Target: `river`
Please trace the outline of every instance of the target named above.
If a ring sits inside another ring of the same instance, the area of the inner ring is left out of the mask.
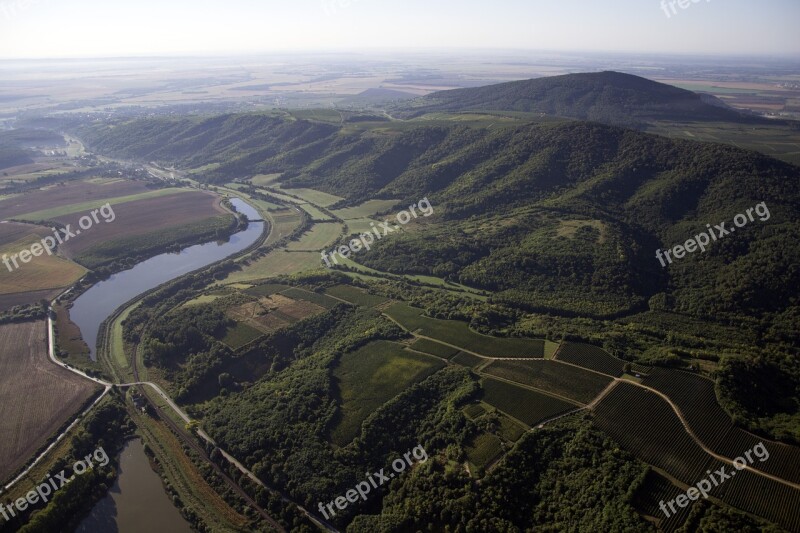
[[[182,275],[226,258],[246,248],[256,241],[264,229],[264,222],[251,222],[247,229],[235,234],[226,242],[211,242],[189,247],[178,253],[164,253],[139,263],[131,269],[112,275],[109,279],[99,282],[77,298],[70,311],[70,318],[80,329],[84,340],[90,348],[92,360],[96,360],[96,346],[100,324],[123,304],[140,294]],[[250,220],[260,220],[260,215],[254,208],[240,199],[234,198],[231,203]]]
[[[192,529],[180,513],[164,490],[161,479],[151,468],[142,443],[138,439],[127,442],[121,453],[118,478],[110,490],[108,495],[97,503],[88,517],[83,520],[76,530],[77,533],[95,533],[99,532],[118,533],[161,532],[180,533],[191,533]]]

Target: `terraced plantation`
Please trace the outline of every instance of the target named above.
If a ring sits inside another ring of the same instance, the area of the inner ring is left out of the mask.
[[[624,362],[612,356],[602,349],[595,346],[579,343],[567,342],[562,345],[557,355],[557,359],[577,365],[598,372],[612,376],[619,377],[623,375]]]
[[[544,357],[546,341],[533,339],[507,338],[490,337],[472,331],[465,322],[435,319],[423,316],[424,311],[398,302],[387,309],[385,313],[410,331],[490,357],[507,357],[540,358]]]
[[[570,366],[547,360],[537,361],[511,361],[503,360],[494,362],[482,370],[487,374],[526,385],[562,396],[581,403],[588,404],[612,382],[611,378]]]

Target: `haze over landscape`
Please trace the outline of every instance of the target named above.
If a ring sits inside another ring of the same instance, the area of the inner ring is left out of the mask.
[[[791,1],[627,0],[613,2],[301,0],[292,2],[148,0],[137,2],[0,0],[0,532],[100,531],[485,532],[504,531],[800,532],[800,112],[800,4]]]

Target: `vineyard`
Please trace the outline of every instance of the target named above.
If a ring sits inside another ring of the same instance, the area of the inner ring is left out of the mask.
[[[619,377],[623,375],[624,362],[612,356],[602,349],[598,347],[586,344],[567,342],[562,347],[557,356],[557,359],[608,375]]]
[[[595,423],[625,449],[635,454],[648,463],[660,468],[680,480],[689,483],[703,477],[708,464],[711,458],[689,435],[668,403],[656,394],[643,388],[620,381],[595,408]]]
[[[489,378],[484,378],[482,382],[483,394],[483,401],[521,421],[529,426],[533,426],[545,420],[574,409],[576,405],[569,403],[547,395]]]
[[[539,358],[544,357],[546,341],[539,339],[507,338],[493,337],[474,332],[466,322],[454,320],[442,320],[427,317],[423,315],[424,311],[401,303],[397,303],[386,310],[386,314],[398,322],[409,331],[418,331],[422,335],[490,357],[520,357]]]
[[[800,531],[800,491],[778,482],[748,471],[736,472],[732,465],[723,463],[711,457],[691,438],[668,403],[653,392],[621,381],[597,406],[595,412],[595,424],[624,448],[646,462],[663,470],[686,484],[693,485],[724,466],[726,472],[735,474],[712,490],[712,495],[739,509],[768,519],[791,531]],[[756,458],[753,467],[773,464],[775,468],[795,466],[771,455],[769,460],[761,464]],[[750,444],[742,443],[733,458],[752,448],[757,442]],[[665,487],[655,487],[659,494],[672,493]],[[640,501],[647,502],[646,498],[640,496]]]
[[[526,361],[510,361],[503,360],[494,362],[483,370],[484,373],[560,395],[585,404],[590,402],[611,382],[610,378],[571,366],[548,360]]]
[[[701,376],[679,371],[660,368],[654,368],[643,383],[667,395],[678,407],[692,430],[708,448],[719,454],[732,459],[751,449],[760,442],[764,443],[770,454],[770,459],[764,463],[756,462],[753,467],[796,483],[800,483],[800,448],[771,441],[756,436],[734,426],[730,418],[717,401],[713,381]]]

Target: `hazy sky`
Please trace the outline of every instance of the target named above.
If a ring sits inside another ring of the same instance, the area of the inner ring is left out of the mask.
[[[0,0],[0,57],[126,56],[197,53],[219,53],[282,50],[369,50],[423,48],[484,48],[617,51],[704,54],[741,54],[800,55],[800,0],[681,0],[689,4],[668,18],[657,0],[281,0]]]

